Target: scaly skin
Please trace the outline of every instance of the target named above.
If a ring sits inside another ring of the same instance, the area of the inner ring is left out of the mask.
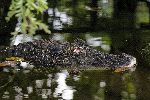
[[[136,63],[136,58],[133,57],[124,53],[123,53],[120,55],[116,55],[105,53],[103,53],[94,49],[89,46],[88,46],[86,42],[80,39],[76,39],[73,43],[65,42],[60,42],[53,40],[37,40],[33,42],[31,42],[21,43],[16,46],[11,46],[1,50],[1,54],[8,56],[12,56],[21,57],[33,64],[37,66],[42,66],[55,67],[59,66],[60,67],[70,67],[74,66],[78,67],[79,66],[82,68],[90,68],[90,66],[94,66],[95,68],[99,68],[99,67],[112,69],[121,68],[128,68],[133,67]]]

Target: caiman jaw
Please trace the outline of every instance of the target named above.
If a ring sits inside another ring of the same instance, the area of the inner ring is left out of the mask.
[[[124,66],[120,66],[119,68],[116,68],[114,72],[119,72],[128,71],[126,70],[134,71],[136,67],[137,63],[136,60],[137,59],[133,57],[133,58],[129,64]]]

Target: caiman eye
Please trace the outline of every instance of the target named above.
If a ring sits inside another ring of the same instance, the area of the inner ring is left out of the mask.
[[[75,47],[73,51],[73,52],[79,54],[77,53],[81,52],[80,48],[76,47]]]
[[[73,51],[73,52],[78,54],[83,51],[83,48],[81,47],[75,47]]]

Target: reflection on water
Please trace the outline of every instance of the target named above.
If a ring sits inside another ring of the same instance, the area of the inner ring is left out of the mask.
[[[65,10],[59,8],[59,6],[52,8],[48,8],[48,21],[54,30],[62,30],[65,26],[79,28],[79,29],[79,33],[83,31],[80,28],[85,27],[86,33],[92,26],[92,29],[96,27],[99,32],[82,34],[79,35],[72,31],[73,34],[54,34],[53,39],[58,40],[72,40],[79,37],[85,39],[88,43],[88,44],[97,48],[98,47],[104,51],[116,53],[120,52],[124,52],[133,55],[137,58],[138,62],[138,66],[136,72],[128,73],[116,73],[109,71],[86,71],[81,73],[81,75],[74,76],[70,76],[66,70],[56,73],[50,73],[46,74],[46,70],[38,74],[28,70],[23,71],[19,69],[13,76],[9,74],[9,70],[4,68],[5,72],[0,72],[0,99],[22,100],[26,98],[26,99],[35,100],[47,99],[52,100],[72,100],[70,99],[79,100],[149,100],[150,86],[150,71],[143,68],[145,67],[149,68],[150,64],[150,38],[150,32],[146,30],[142,31],[136,30],[132,32],[128,31],[126,33],[124,27],[122,31],[117,28],[121,26],[126,26],[127,19],[133,18],[135,11],[131,17],[129,10],[129,15],[124,14],[121,17],[123,21],[119,22],[118,20],[112,23],[113,19],[112,16],[112,0],[98,0],[98,7],[92,7],[88,4],[89,0],[61,0],[63,5],[64,6],[60,6]],[[137,19],[138,24],[149,21],[147,17],[148,13],[144,11],[143,7],[147,7],[147,5],[137,7]],[[11,27],[16,25],[16,31],[20,32],[20,19],[17,20],[17,24],[13,22],[12,25],[5,25],[4,17],[1,17],[1,33],[5,34],[5,30],[10,31]],[[1,36],[0,43],[3,44],[7,44],[9,39],[5,36]],[[120,7],[123,12],[127,13],[125,7],[127,5],[125,2],[125,5]],[[111,27],[116,27],[117,30],[113,30],[114,32],[106,33],[109,31],[113,28]],[[128,21],[132,24],[127,24],[128,28],[133,26],[132,20]],[[2,9],[0,15],[5,15],[5,9]],[[20,41],[18,38],[13,44],[17,45]],[[33,40],[29,37],[26,37],[24,41]],[[107,32],[100,32],[105,28]],[[109,24],[112,24],[110,28]],[[38,36],[37,38],[42,38]],[[132,19],[137,20],[135,18]]]
[[[108,34],[108,33],[99,32],[99,34],[92,33],[88,33],[82,34],[82,38],[84,38],[89,46],[94,47],[100,48],[105,51],[109,52],[111,48],[111,39],[109,35]],[[68,39],[72,37],[72,35],[71,33],[63,33],[65,34],[58,33],[54,33],[56,34],[52,35],[52,39],[61,41],[65,41],[70,40]],[[75,38],[80,38],[77,36],[73,36]],[[93,36],[94,35],[96,36]]]
[[[14,78],[10,75],[8,70],[4,73],[0,73],[0,97],[3,99],[21,100],[25,98],[32,99],[52,99],[56,100],[60,99],[65,100],[108,100],[122,100],[149,100],[150,85],[149,87],[150,81],[150,74],[149,70],[142,70],[146,60],[147,64],[149,61],[148,57],[149,53],[149,32],[141,32],[141,34],[136,34],[135,37],[133,33],[131,36],[125,34],[123,35],[119,34],[111,36],[107,33],[100,32],[96,34],[95,33],[91,33],[82,34],[81,37],[87,41],[91,46],[99,47],[107,51],[107,48],[102,48],[102,45],[107,45],[110,49],[113,45],[113,49],[117,51],[118,50],[125,53],[134,54],[138,61],[138,65],[136,70],[131,73],[116,73],[109,71],[87,71],[83,72],[79,75],[75,76],[71,76],[66,70],[56,73],[46,73],[48,69],[41,71],[41,73],[35,73],[26,69],[22,71],[22,69],[15,71]],[[69,40],[73,36],[78,39],[78,36],[67,33],[68,34],[61,34],[57,33],[51,37],[56,40],[64,41],[65,40]],[[142,61],[142,57],[146,59]],[[135,51],[138,50],[139,54]],[[12,81],[9,80],[12,79]],[[145,66],[148,67],[150,66]]]
[[[34,80],[34,84],[36,85],[31,85],[27,86],[25,85],[21,86],[17,85],[19,86],[13,84],[14,86],[9,87],[9,89],[5,91],[4,92],[2,96],[3,99],[7,99],[14,98],[14,100],[23,100],[25,98],[31,98],[35,96],[36,94],[36,96],[42,98],[40,99],[53,98],[57,98],[65,100],[72,100],[74,95],[75,90],[72,86],[68,86],[66,82],[66,80],[69,76],[68,72],[66,71],[68,70],[62,70],[64,71],[54,74],[54,78],[52,74],[49,74],[45,77],[47,77],[47,79],[43,78],[45,79],[38,79]],[[33,81],[29,81],[28,83],[28,78],[25,82],[25,83],[22,82],[18,79],[17,80],[13,80],[15,84],[18,81],[20,81],[22,85],[23,84],[29,84]],[[19,74],[24,74],[24,77],[22,77],[24,80],[26,76],[27,78],[27,74],[21,73]],[[54,87],[52,86],[52,84],[56,84],[58,86]],[[51,90],[54,88],[54,91]],[[17,72],[16,74],[18,74]],[[30,77],[32,77],[31,75]]]
[[[130,76],[132,75],[128,74],[125,74],[125,76],[124,74],[122,78],[124,86],[122,91],[121,92],[122,99],[127,99],[136,100],[136,88],[133,80],[135,80],[131,77]]]
[[[52,36],[52,39],[60,41],[64,41],[64,37],[65,38],[62,34],[56,33]]]
[[[94,95],[94,100],[104,100],[105,98],[105,90],[106,82],[105,81],[101,81],[99,84],[99,88],[96,93],[96,95]]]
[[[62,12],[58,11],[58,9],[57,8],[53,9],[54,8],[49,8],[48,10],[49,20],[48,18],[48,23],[52,23],[52,25],[53,29],[58,30],[63,30],[61,29],[65,27],[63,26],[64,24],[71,25],[72,25],[72,17],[68,16],[66,12]]]
[[[135,72],[129,73],[115,73],[111,71],[104,71],[98,70],[94,71],[85,71],[78,75],[70,75],[67,70],[62,70],[62,71],[55,73],[47,73],[47,75],[44,71],[40,73],[30,72],[28,73],[16,72],[13,79],[10,83],[3,87],[2,86],[10,80],[8,79],[7,78],[7,82],[1,78],[0,81],[1,85],[3,83],[0,88],[1,91],[0,96],[1,94],[1,99],[4,99],[9,100],[7,99],[16,100],[31,99],[33,100],[38,98],[40,100],[46,99],[67,100],[111,100],[123,100],[136,100],[139,98],[149,98],[149,96],[147,95],[150,90],[149,86],[150,80],[150,76],[149,71],[143,73],[143,71],[141,70],[136,70]],[[0,73],[0,76],[3,76],[3,79],[10,76],[9,74],[5,73]],[[146,90],[142,91],[140,91],[144,88]],[[149,100],[147,99],[139,99],[142,100]],[[146,95],[141,95],[144,94]]]
[[[56,77],[57,75],[57,77],[56,81],[58,85],[55,89],[55,91],[53,95],[53,96],[58,98],[59,97],[60,97],[65,100],[72,100],[73,98],[73,94],[75,90],[74,91],[73,87],[67,85],[66,83],[66,79],[68,76],[69,75],[67,71],[62,71],[62,73],[57,73]]]
[[[93,34],[85,34],[85,37],[87,42],[89,46],[96,47],[100,47],[104,50],[109,52],[111,48],[110,47],[110,42],[111,41],[107,40],[102,39],[106,37],[100,36],[98,37],[97,35],[96,37],[90,36]],[[108,35],[107,38],[110,38]],[[106,43],[107,42],[109,43]]]

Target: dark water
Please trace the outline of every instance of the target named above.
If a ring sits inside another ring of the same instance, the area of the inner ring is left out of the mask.
[[[148,25],[148,9],[144,2],[139,2],[137,7],[136,18],[131,22],[127,18],[130,16],[127,11],[123,17],[114,22],[113,15],[112,16],[113,9],[113,5],[111,0],[102,3],[100,0],[96,3],[93,2],[94,8],[91,4],[89,0],[68,0],[59,2],[58,0],[53,0],[48,2],[50,7],[47,12],[48,16],[43,16],[44,20],[50,27],[50,28],[54,34],[50,35],[42,35],[44,39],[50,37],[59,40],[63,40],[72,42],[75,38],[81,38],[85,40],[92,46],[96,49],[100,50],[103,52],[108,52],[116,54],[124,52],[131,55],[136,56],[138,64],[136,70],[133,72],[116,73],[112,71],[106,70],[91,70],[85,71],[78,75],[70,75],[68,71],[64,70],[56,72],[51,71],[51,69],[45,68],[38,69],[34,70],[15,70],[14,74],[6,72],[0,72],[0,98],[3,100],[20,100],[24,99],[31,100],[92,100],[149,100],[150,88],[150,32],[148,26],[141,26],[141,23],[147,23],[143,25]],[[9,45],[11,36],[7,34],[14,30],[13,28],[17,22],[13,21],[7,24],[4,20],[6,8],[2,4],[0,12],[0,26],[0,46]]]
[[[0,72],[0,88],[1,92],[0,95],[2,99],[20,100],[25,99],[40,100],[44,99],[65,100],[71,100],[69,99],[78,100],[134,100],[149,100],[150,85],[149,87],[150,79],[150,75],[148,55],[149,40],[147,32],[142,32],[140,37],[142,41],[139,41],[138,37],[129,36],[125,36],[121,39],[118,37],[119,33],[115,36],[111,38],[111,32],[110,34],[103,32],[99,34],[93,33],[82,34],[82,38],[87,40],[91,46],[96,46],[95,48],[105,52],[110,52],[114,53],[123,52],[130,54],[136,57],[138,65],[135,71],[133,72],[116,73],[112,71],[106,70],[90,70],[82,72],[78,75],[70,75],[68,71],[64,70],[56,72],[51,71],[51,69],[42,68],[33,71],[31,70],[21,70],[17,71],[13,74],[5,72]],[[51,37],[57,39],[64,39],[69,40],[72,35],[71,33],[65,34],[58,34],[58,33]],[[78,38],[76,37],[74,36],[74,38]]]

